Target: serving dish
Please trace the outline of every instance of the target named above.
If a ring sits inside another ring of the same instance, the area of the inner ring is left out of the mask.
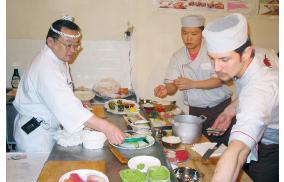
[[[106,102],[105,102],[104,106],[108,112],[110,112],[116,114],[121,114],[119,115],[126,114],[138,114],[139,112],[139,105],[135,102],[131,100],[121,99],[113,99]]]
[[[90,90],[76,90],[75,92],[74,90],[74,95],[82,101],[89,101],[94,98],[96,94],[92,91]]]
[[[128,90],[128,93],[126,94],[113,94],[112,97],[104,95],[103,95],[99,92],[95,90],[93,90],[97,97],[101,98],[102,99],[108,100],[115,99],[125,99],[134,95],[135,95],[135,94],[134,90]]]
[[[149,167],[154,166],[160,166],[161,164],[160,160],[158,158],[151,156],[141,155],[143,156],[136,156],[132,158],[128,161],[128,167],[131,169],[137,169],[141,171],[142,172],[146,173]]]
[[[108,177],[103,173],[99,171],[91,169],[77,169],[79,170],[74,170],[66,173],[60,177],[59,182],[63,182],[68,179],[69,179],[71,174],[78,174],[82,180],[86,181],[88,177],[88,176],[92,175],[100,177],[102,180],[98,182],[109,182]]]
[[[142,149],[147,148],[151,146],[155,143],[155,139],[150,135],[148,135],[144,137],[148,141],[146,142],[142,140],[135,141],[131,142],[127,141],[122,143],[123,144],[118,145],[114,144],[110,144],[113,145],[115,147],[123,149],[127,149],[131,150]],[[137,132],[132,130],[128,130],[123,132],[131,135],[133,136],[131,137],[137,137],[142,135]]]
[[[161,141],[162,141],[163,146],[170,149],[174,149],[178,148],[181,143],[181,141],[180,137],[172,136],[163,136]]]

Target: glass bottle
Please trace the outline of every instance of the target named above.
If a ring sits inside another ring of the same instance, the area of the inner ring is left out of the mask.
[[[14,68],[14,71],[11,82],[12,88],[16,88],[14,89],[18,88],[18,87],[20,80],[20,76],[18,70],[18,68]]]

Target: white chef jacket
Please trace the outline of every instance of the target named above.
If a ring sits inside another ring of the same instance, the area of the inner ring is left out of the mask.
[[[279,88],[279,82],[278,57],[274,52],[264,49],[259,49],[255,48],[255,56],[243,76],[235,81],[239,103],[237,110],[236,117],[237,121],[235,125],[233,126],[230,137],[230,141],[235,140],[239,140],[245,143],[251,150],[251,152],[248,157],[247,162],[253,160],[257,161],[258,157],[257,153],[258,147],[257,143],[260,141],[265,144],[279,144],[279,100],[278,96]],[[265,55],[268,59],[271,66],[265,64]]]
[[[209,57],[208,57],[206,45],[205,46],[204,41],[202,41],[201,47],[197,56],[194,60],[191,60],[188,52],[186,47],[183,47],[173,54],[171,58],[169,63],[164,81],[164,83],[172,83],[175,78],[182,77],[188,78],[194,80],[206,80],[213,77],[217,77],[217,76],[212,67]],[[232,96],[232,92],[224,85],[218,88],[210,89],[191,89],[183,91],[184,99],[184,103],[191,106],[196,107],[200,107],[204,108],[209,107],[213,107],[217,105]]]
[[[15,119],[14,130],[14,137],[16,141],[17,150],[28,152],[47,152],[51,150],[55,142],[52,137],[59,128],[60,124],[70,133],[76,132],[82,129],[85,122],[93,116],[91,112],[83,107],[81,101],[77,98],[74,95],[70,85],[71,80],[68,63],[64,62],[57,58],[50,48],[46,44],[37,56],[36,56],[23,75],[18,88],[15,100],[13,103],[18,112],[19,113]],[[29,134],[27,134],[20,128],[33,117],[37,118],[39,121],[43,120],[40,126]]]

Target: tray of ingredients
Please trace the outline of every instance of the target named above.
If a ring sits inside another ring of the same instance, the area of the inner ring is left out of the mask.
[[[135,131],[140,134],[150,135],[152,134],[150,126],[150,121],[147,121],[142,115],[138,113],[138,114],[127,115],[123,115],[124,120],[125,120],[127,125],[131,127],[131,129]]]
[[[139,105],[135,102],[130,100],[122,99],[113,99],[108,101],[104,104],[104,106],[107,111],[116,114],[137,114],[139,111]]]

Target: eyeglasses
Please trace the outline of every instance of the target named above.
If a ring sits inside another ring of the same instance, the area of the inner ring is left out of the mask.
[[[58,39],[55,40],[62,44],[65,48],[70,50],[72,47],[73,47],[75,51],[78,51],[82,48],[80,44],[66,43],[63,42]]]

